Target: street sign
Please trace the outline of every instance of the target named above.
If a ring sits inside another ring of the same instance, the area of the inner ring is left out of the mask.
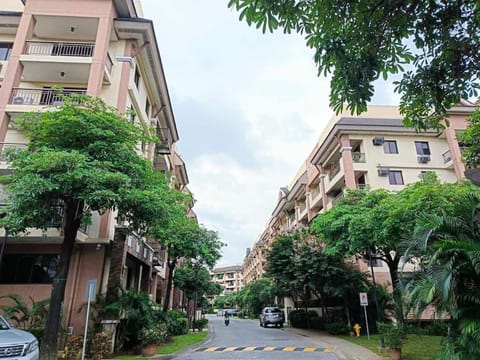
[[[96,298],[96,288],[97,280],[95,279],[91,279],[93,280],[87,280],[86,294],[85,295],[86,301],[90,301],[94,302]]]
[[[368,300],[367,293],[363,292],[358,294],[361,296],[360,297],[360,305],[363,306],[368,306]]]

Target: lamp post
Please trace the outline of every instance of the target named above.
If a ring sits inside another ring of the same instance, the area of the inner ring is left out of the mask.
[[[373,287],[373,295],[376,308],[377,316],[377,321],[380,321],[384,318],[381,315],[380,309],[378,301],[376,286],[375,274],[374,272],[372,258],[371,249],[369,246],[367,249],[370,266],[372,275]],[[381,335],[380,340],[381,349],[383,350],[384,348],[384,339],[383,335]]]

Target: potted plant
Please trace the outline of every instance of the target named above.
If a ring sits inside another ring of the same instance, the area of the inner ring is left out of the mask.
[[[149,324],[140,330],[139,338],[142,343],[142,356],[150,356],[155,355],[156,350],[157,346],[166,340],[168,333],[167,326],[162,323],[158,323],[154,324]]]
[[[376,323],[380,334],[383,336],[386,347],[390,349],[391,356],[390,359],[395,360],[401,360],[401,349],[404,343],[406,338],[406,334],[404,329],[402,325],[397,323]]]

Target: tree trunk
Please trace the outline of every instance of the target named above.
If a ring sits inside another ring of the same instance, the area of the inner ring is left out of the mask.
[[[41,345],[40,356],[41,360],[58,360],[58,341],[60,330],[60,323],[62,312],[66,284],[70,263],[74,248],[76,236],[78,230],[80,226],[80,217],[78,211],[81,204],[69,202],[71,203],[66,202],[64,208],[65,212],[64,219],[64,237],[62,249],[60,256],[56,274],[53,279],[51,295],[44,333]]]
[[[175,260],[171,262],[167,261],[168,270],[167,279],[166,290],[165,295],[165,299],[162,310],[163,312],[167,312],[169,307],[171,290],[172,285],[173,281],[173,272],[176,266],[176,260]]]
[[[400,259],[396,254],[395,256],[391,261],[387,262],[392,280],[393,294],[394,301],[396,305],[396,311],[397,321],[402,324],[404,324],[403,304],[402,293],[399,280],[398,272],[398,268]]]

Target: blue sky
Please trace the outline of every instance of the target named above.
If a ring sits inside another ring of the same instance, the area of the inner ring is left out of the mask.
[[[303,39],[298,35],[266,34],[238,20],[238,13],[227,8],[227,0],[141,0],[145,17],[153,20],[180,138],[178,148],[186,164],[190,182],[189,186],[197,202],[194,209],[202,225],[219,232],[220,238],[229,245],[223,249],[223,257],[218,264],[242,263],[247,247],[251,247],[263,230],[276,204],[279,188],[288,185],[314,145],[324,127],[334,113],[328,108],[329,80],[318,77],[313,58],[313,51],[307,48]],[[398,97],[394,95],[390,83],[379,83],[376,90],[375,104],[396,104]]]

